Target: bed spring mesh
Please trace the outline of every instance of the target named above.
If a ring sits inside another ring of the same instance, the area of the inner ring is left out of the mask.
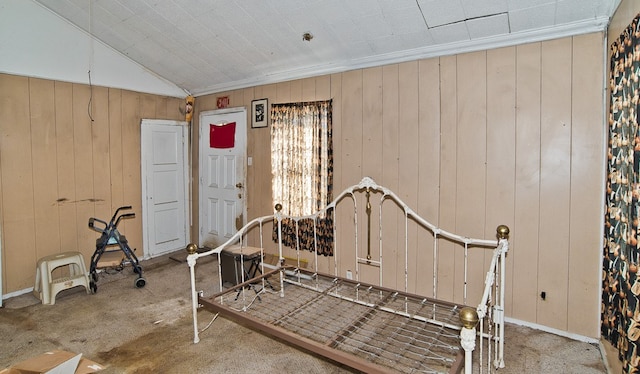
[[[220,311],[215,306],[223,306],[238,313],[244,313],[260,321],[314,341],[327,347],[349,353],[372,363],[403,373],[447,373],[453,368],[460,352],[459,332],[460,326],[458,315],[460,306],[342,279],[315,274],[287,278],[284,282],[283,298],[274,285],[279,285],[276,274],[249,288],[234,289],[205,300],[205,307]]]

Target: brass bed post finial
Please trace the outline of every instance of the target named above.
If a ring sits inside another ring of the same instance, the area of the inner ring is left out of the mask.
[[[470,329],[475,328],[479,320],[478,312],[474,308],[468,307],[464,307],[460,310],[459,317],[461,322],[465,328]]]
[[[197,253],[198,248],[196,244],[192,243],[189,243],[185,248],[188,254],[193,254]]]
[[[275,209],[278,213],[279,212],[281,211],[283,206],[281,205],[283,204],[278,203],[276,204],[275,205]]]
[[[500,239],[507,239],[509,235],[510,231],[509,227],[505,225],[499,225],[497,228],[497,237]]]

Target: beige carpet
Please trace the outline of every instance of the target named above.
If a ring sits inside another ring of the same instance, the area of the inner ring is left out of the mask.
[[[89,295],[81,288],[64,291],[57,296],[55,305],[42,305],[35,296],[27,294],[5,300],[0,316],[0,369],[47,351],[57,349],[81,353],[86,357],[106,366],[105,373],[245,373],[253,372],[274,373],[345,373],[351,370],[220,317],[215,320],[201,335],[201,342],[194,345],[191,312],[189,269],[179,253],[141,262],[147,282],[144,288],[138,289],[134,287],[135,276],[129,267],[119,273],[100,275],[97,294]],[[506,367],[497,373],[607,373],[606,366],[598,346],[520,326],[506,325]],[[217,263],[211,260],[198,263],[198,280],[208,277],[217,272]],[[203,310],[198,313],[200,321],[199,329],[204,329],[214,316]]]

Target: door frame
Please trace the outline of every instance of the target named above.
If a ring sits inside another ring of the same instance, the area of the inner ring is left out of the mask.
[[[203,134],[203,125],[201,120],[203,116],[212,115],[220,115],[229,113],[240,112],[244,113],[245,123],[243,128],[237,128],[237,131],[242,131],[244,138],[244,147],[241,151],[244,156],[242,170],[243,195],[241,200],[242,222],[243,227],[247,221],[247,203],[248,199],[247,186],[247,161],[248,139],[248,134],[247,107],[232,107],[220,109],[203,111],[198,114],[198,163],[199,167],[198,176],[198,228],[197,233],[199,246],[203,245],[203,236],[204,225],[202,204],[204,195],[202,166],[204,155],[203,146],[203,142],[208,143],[204,140],[209,138],[208,131]]]
[[[188,244],[191,239],[191,220],[190,181],[191,168],[189,155],[190,153],[189,144],[190,124],[184,121],[149,119],[142,119],[140,132],[141,136],[141,168],[142,190],[142,220],[143,236],[142,240],[143,244],[143,259],[149,259],[153,257],[149,249],[149,240],[148,242],[149,229],[146,223],[148,221],[147,194],[147,170],[145,157],[149,155],[143,139],[143,126],[167,125],[180,127],[182,130],[183,153],[182,157],[183,161],[184,204],[185,230],[185,240]]]

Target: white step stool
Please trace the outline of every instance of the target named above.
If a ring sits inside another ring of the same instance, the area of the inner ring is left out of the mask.
[[[65,253],[56,254],[44,257],[38,260],[36,271],[36,277],[33,294],[40,299],[43,304],[51,305],[55,304],[55,297],[60,291],[72,288],[78,286],[85,286],[87,293],[91,293],[89,282],[89,278],[87,273],[83,256],[80,252],[63,252]],[[68,266],[69,276],[52,279],[52,274],[55,269],[63,266]]]

